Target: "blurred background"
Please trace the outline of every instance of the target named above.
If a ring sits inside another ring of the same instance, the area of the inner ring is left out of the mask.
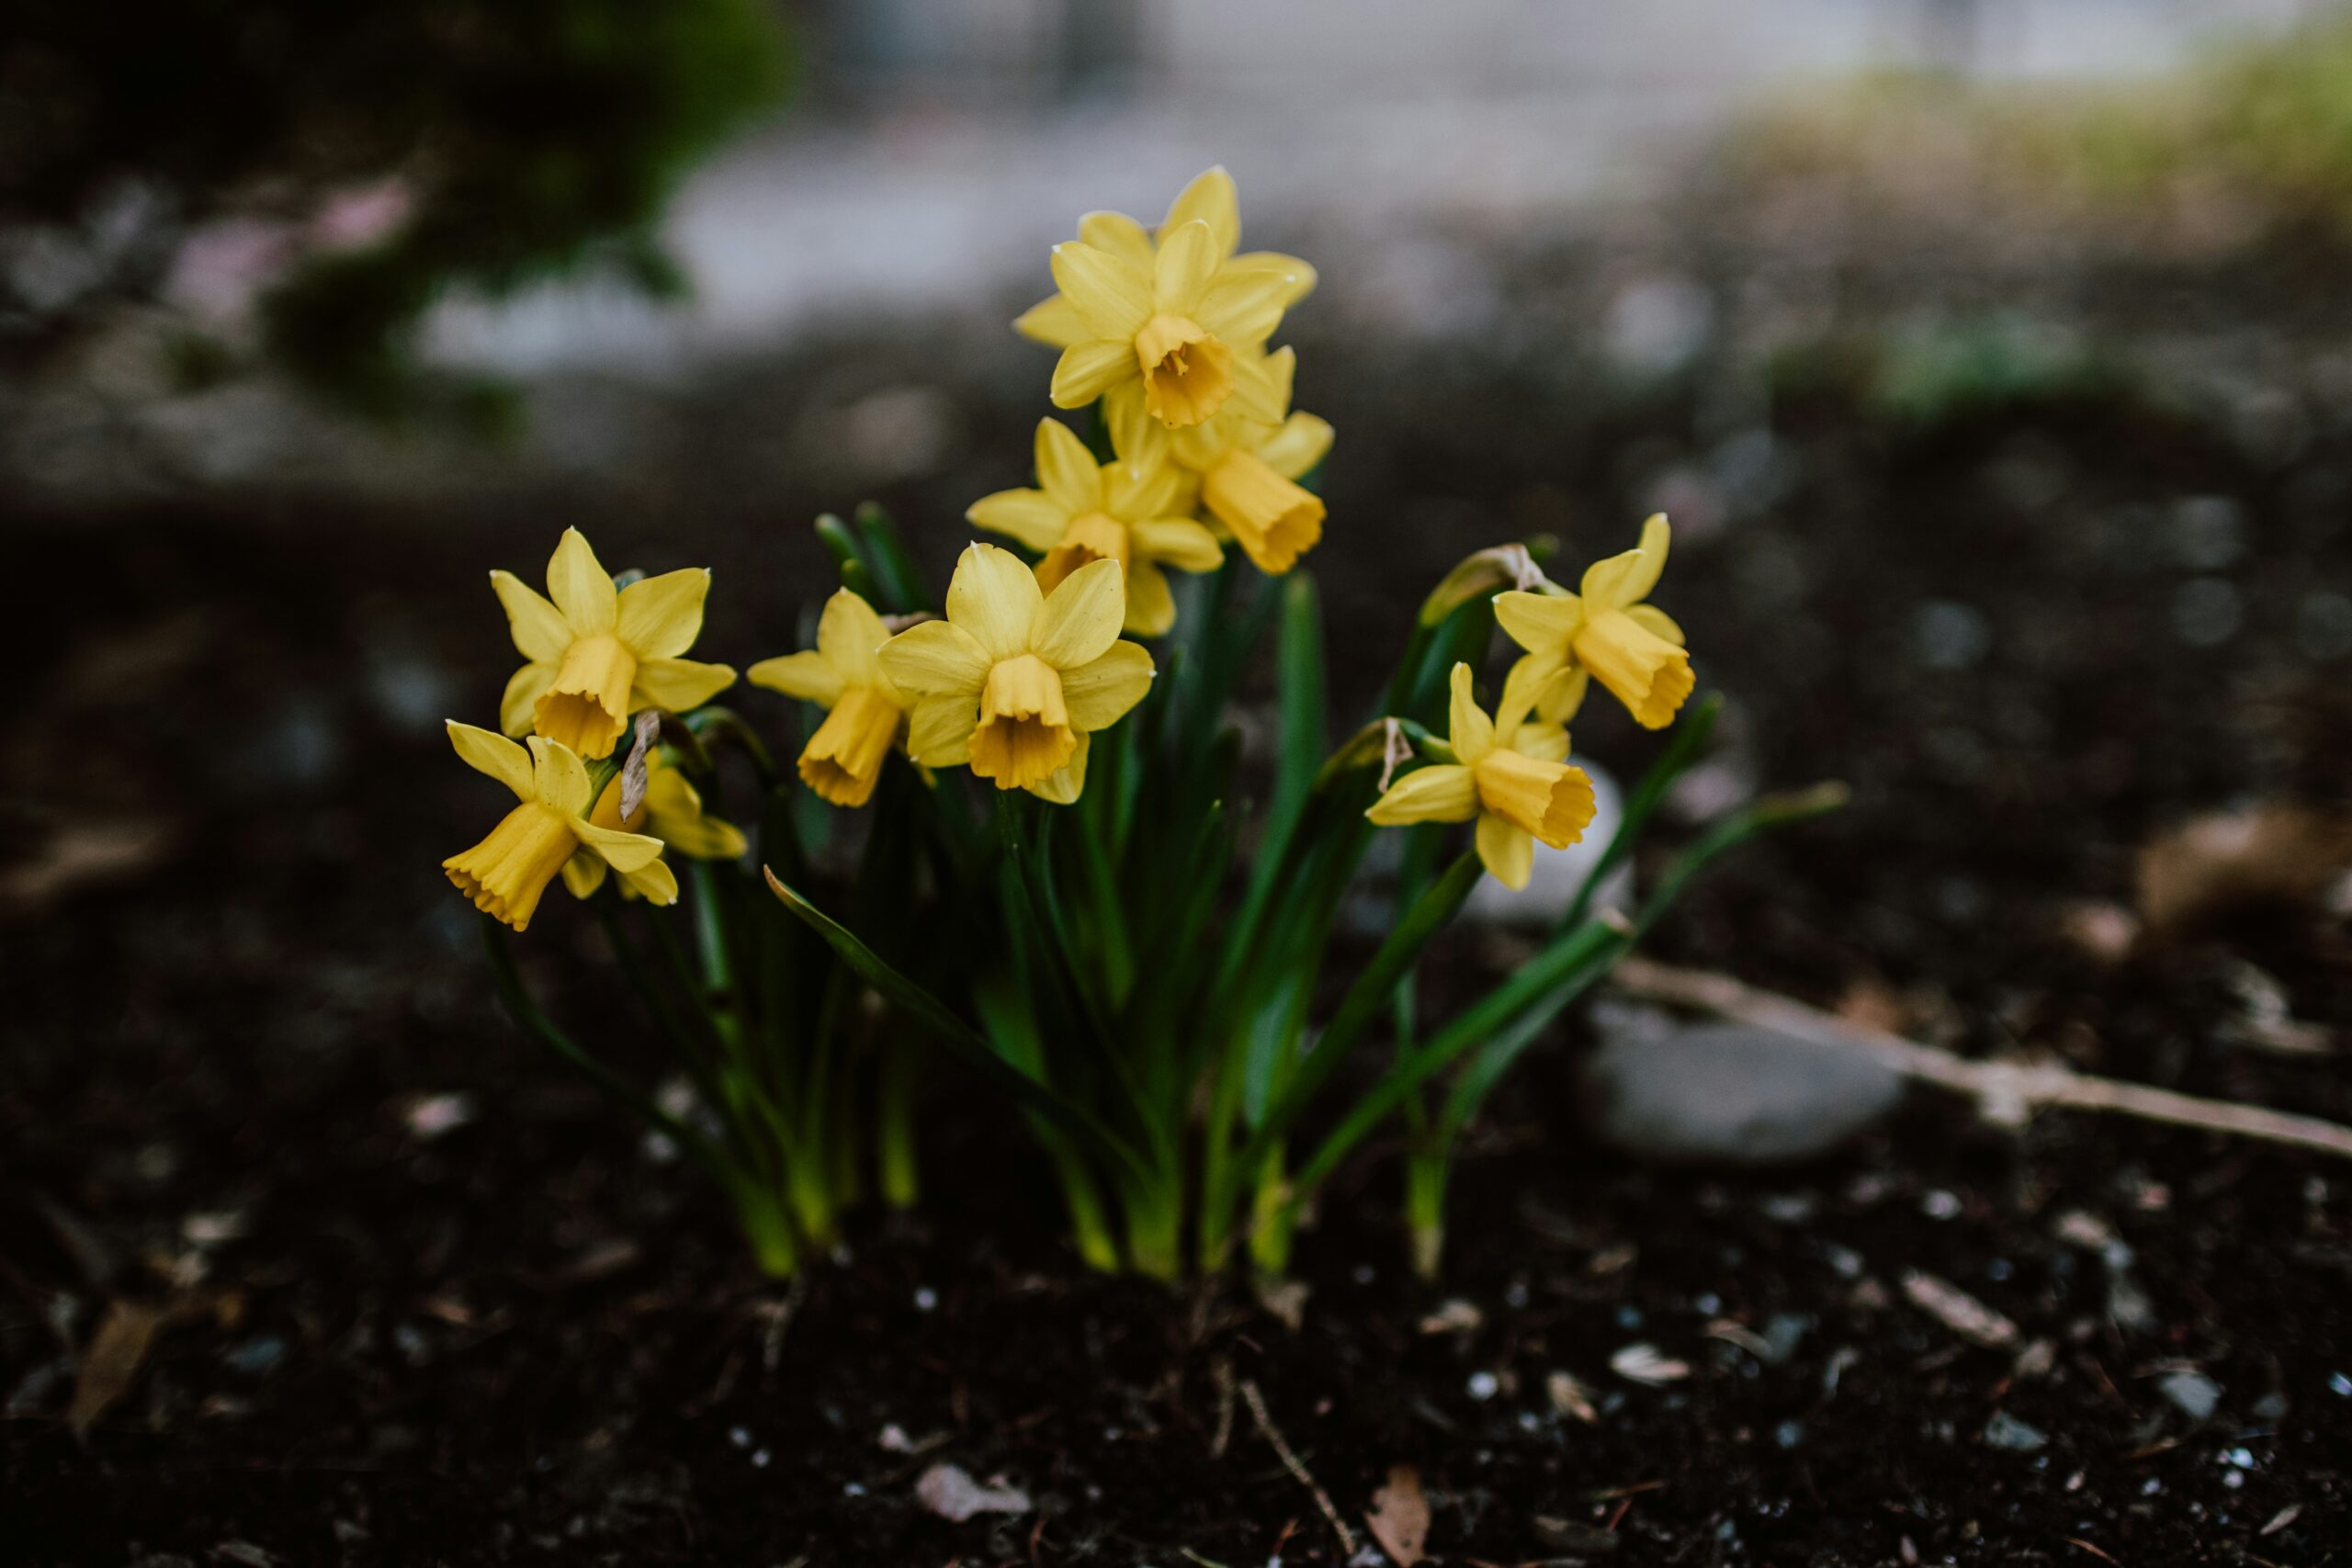
[[[796,646],[829,579],[809,520],[878,500],[943,574],[973,498],[1023,482],[1053,359],[1007,324],[1049,288],[1046,251],[1098,207],[1155,220],[1187,178],[1219,162],[1238,177],[1248,243],[1308,256],[1323,282],[1287,319],[1301,404],[1337,425],[1319,580],[1351,721],[1436,576],[1475,548],[1548,534],[1572,563],[1626,548],[1652,509],[1677,527],[1660,602],[1690,629],[1702,683],[1729,697],[1714,750],[1671,802],[1669,838],[1758,790],[1846,779],[1852,808],[1745,856],[1678,910],[1657,948],[1966,1052],[2051,1052],[2080,1067],[2352,1119],[2331,1044],[2352,1022],[2352,12],[2312,0],[264,0],[210,6],[16,0],[0,38],[0,520],[10,699],[0,736],[0,1140],[6,1408],[55,1414],[99,1302],[232,1278],[254,1305],[142,1384],[142,1433],[203,1416],[208,1443],[465,1456],[470,1422],[415,1411],[568,1408],[578,1355],[623,1353],[548,1302],[650,1247],[683,1291],[736,1267],[726,1219],[492,1021],[471,913],[435,868],[486,825],[495,793],[448,755],[443,719],[489,720],[514,659],[485,570],[537,576],[564,525],[582,526],[610,567],[717,569],[702,656],[741,665]],[[2057,1148],[2076,1178],[2233,1203],[2203,1141],[2106,1128]],[[474,1336],[473,1303],[511,1302],[555,1357],[542,1376],[436,1354]],[[542,985],[593,970],[588,922],[555,898],[529,935]],[[1604,703],[1578,720],[1577,751],[1629,776],[1656,745]],[[1574,1113],[1555,1051],[1498,1115],[1550,1126]],[[984,1238],[1040,1223],[987,1183],[954,1184]],[[2259,1165],[2282,1236],[2327,1190]],[[55,1426],[26,1438],[48,1474],[84,1474]],[[1524,951],[1489,926],[1451,951],[1495,967]],[[341,1371],[260,1381],[331,1342]],[[607,1492],[595,1444],[560,1497]],[[2286,1257],[2216,1206],[2212,1235]],[[747,692],[755,722],[785,723],[782,699]],[[2232,1263],[2209,1286],[2270,1288]]]

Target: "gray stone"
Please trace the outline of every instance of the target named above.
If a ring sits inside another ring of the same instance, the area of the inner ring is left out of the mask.
[[[2184,1369],[2170,1373],[2160,1382],[2159,1390],[2165,1398],[2192,1420],[2201,1422],[2211,1417],[2218,1406],[2222,1390],[2212,1379],[2196,1371]]]
[[[1595,1016],[1603,1028],[1604,1043],[1582,1069],[1586,1097],[1597,1131],[1628,1153],[1660,1160],[1730,1162],[1755,1165],[1800,1161],[1829,1152],[1892,1111],[1903,1093],[1901,1076],[1878,1059],[1857,1049],[1733,1023],[1699,1024],[1654,1033],[1613,1010]]]
[[[2004,1411],[1996,1411],[1988,1421],[1984,1433],[1984,1440],[1990,1447],[2013,1451],[2032,1451],[2044,1447],[2048,1440],[2045,1433]]]

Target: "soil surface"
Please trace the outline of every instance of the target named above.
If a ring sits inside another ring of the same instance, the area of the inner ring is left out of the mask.
[[[13,521],[4,967],[11,1013],[0,1070],[0,1537],[10,1562],[48,1563],[1298,1563],[1344,1557],[1307,1477],[1363,1548],[1374,1492],[1411,1465],[1430,1504],[1430,1549],[1452,1563],[2303,1563],[2352,1562],[2352,1168],[2174,1129],[2053,1116],[2016,1135],[1928,1098],[1833,1162],[1763,1172],[1650,1169],[1594,1147],[1579,1129],[1571,1037],[1530,1059],[1461,1169],[1443,1284],[1405,1270],[1388,1149],[1358,1162],[1297,1247],[1306,1302],[1295,1330],[1231,1285],[1182,1292],[1085,1275],[1057,1232],[1052,1190],[1001,1109],[944,1076],[929,1114],[928,1201],[914,1217],[861,1219],[849,1247],[786,1292],[755,1276],[715,1194],[530,1050],[495,1014],[469,912],[435,871],[483,805],[438,727],[491,712],[510,658],[483,570],[537,570],[561,523],[582,521],[611,563],[717,566],[709,655],[740,663],[783,649],[822,576],[801,521],[855,496],[775,491],[551,497],[428,518],[263,502]],[[2289,912],[2132,938],[2141,847],[2190,813],[2255,800],[2342,802],[2352,775],[2352,433],[2314,407],[2287,445],[2134,396],[2038,396],[1898,423],[1829,385],[1737,415],[1692,382],[1606,404],[1532,365],[1487,375],[1431,351],[1303,375],[1301,397],[1340,426],[1322,577],[1337,646],[1391,646],[1427,583],[1466,550],[1548,527],[1578,557],[1621,548],[1661,496],[1683,524],[1662,592],[1733,710],[1668,835],[1747,790],[1847,779],[1854,807],[1729,863],[1667,925],[1656,950],[1973,1051],[2052,1050],[2085,1068],[2351,1121],[2352,967],[2342,926]],[[528,938],[535,981],[616,1058],[642,1059],[585,974],[589,923],[557,899]],[[65,1423],[80,1354],[121,1302],[166,1314],[139,1374],[77,1441]],[[1015,479],[1013,457],[884,489],[935,564],[953,556],[968,497]],[[917,1479],[943,1461],[1025,1493],[1028,1509],[950,1524],[917,1505]],[[964,390],[976,445],[1018,455],[1035,408],[988,387]],[[1464,931],[1433,961],[1438,996],[1509,960],[1507,940]],[[1656,741],[1595,712],[1577,748],[1630,774]],[[2281,1016],[2317,1030],[2317,1052],[2265,1050]],[[2007,1322],[1956,1318],[1947,1290]],[[1339,672],[1351,704],[1381,675]]]

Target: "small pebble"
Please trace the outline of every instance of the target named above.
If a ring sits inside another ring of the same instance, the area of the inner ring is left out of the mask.
[[[1481,1371],[1472,1373],[1466,1382],[1466,1392],[1472,1399],[1482,1402],[1491,1399],[1498,1390],[1498,1378],[1490,1371]]]
[[[1792,1450],[1801,1445],[1804,1438],[1804,1428],[1800,1421],[1787,1420],[1779,1424],[1775,1430],[1774,1437],[1776,1444],[1783,1450]]]
[[[763,1448],[754,1451],[751,1457],[751,1462],[756,1468],[765,1468],[771,1461],[770,1451]]]
[[[2352,1378],[2339,1371],[2330,1375],[2328,1385],[2331,1392],[2341,1397],[2352,1397]]]
[[[2202,1421],[2210,1418],[2217,1408],[2222,1390],[2213,1380],[2196,1371],[2183,1370],[2167,1374],[2159,1384],[2159,1391],[2165,1398],[2192,1420]]]
[[[747,1428],[739,1426],[730,1428],[728,1434],[729,1443],[740,1449],[748,1448],[752,1441],[752,1436]]]
[[[1955,1194],[1945,1190],[1934,1190],[1925,1194],[1921,1201],[1921,1212],[1929,1218],[1942,1221],[1957,1217],[1962,1211],[1962,1200]]]
[[[2045,1433],[2004,1411],[1996,1411],[1984,1427],[1984,1439],[1988,1446],[2012,1451],[2031,1451],[2042,1448],[2049,1441]]]
[[[913,1295],[913,1303],[918,1311],[928,1313],[933,1310],[939,1302],[936,1292],[929,1286],[917,1288]]]

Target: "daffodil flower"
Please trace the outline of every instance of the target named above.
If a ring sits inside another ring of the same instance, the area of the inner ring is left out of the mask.
[[[1096,212],[1080,220],[1079,239],[1055,247],[1050,264],[1059,293],[1023,315],[1014,324],[1023,334],[1063,349],[1049,394],[1058,408],[1080,408],[1119,386],[1140,379],[1147,411],[1170,428],[1198,424],[1231,400],[1269,423],[1279,419],[1257,359],[1242,352],[1263,344],[1287,308],[1314,287],[1315,271],[1300,259],[1274,253],[1237,254],[1240,229],[1234,182],[1221,167],[1196,177],[1177,198],[1155,237],[1122,213]]]
[[[1650,728],[1665,728],[1695,686],[1680,627],[1661,610],[1641,602],[1657,583],[1667,559],[1670,533],[1667,518],[1660,513],[1645,522],[1640,547],[1592,565],[1584,575],[1580,593],[1506,592],[1494,601],[1498,623],[1528,655],[1532,669],[1544,675],[1562,669],[1588,673],[1620,699],[1641,726]]]
[[[1579,840],[1595,812],[1594,788],[1583,770],[1566,764],[1567,732],[1556,724],[1528,720],[1546,684],[1557,677],[1515,667],[1493,719],[1476,705],[1469,665],[1458,662],[1452,671],[1450,743],[1455,761],[1424,766],[1396,781],[1366,813],[1370,821],[1383,826],[1476,819],[1475,848],[1488,873],[1513,890],[1524,888],[1532,874],[1535,840],[1559,850]]]
[[[618,591],[579,530],[567,528],[549,563],[546,598],[508,572],[493,570],[491,582],[509,617],[513,640],[528,662],[509,681],[501,705],[501,727],[512,738],[537,733],[592,761],[610,754],[632,714],[650,707],[683,711],[697,706],[733,682],[731,668],[682,659],[699,633],[711,574],[705,569],[684,570],[647,578]]]
[[[635,812],[624,818],[620,807],[625,778],[618,773],[606,785],[588,817],[593,826],[655,838],[670,852],[700,860],[726,861],[741,857],[749,844],[741,829],[707,812],[698,791],[681,771],[667,763],[660,748],[646,752],[647,786]],[[582,899],[592,897],[605,882],[606,863],[593,856],[575,855],[563,868],[562,875],[569,891]],[[622,886],[624,897],[634,897],[637,889],[624,877]]]
[[[447,727],[454,748],[467,764],[509,786],[520,802],[481,843],[441,863],[451,882],[481,909],[518,931],[525,931],[548,883],[577,860],[593,863],[598,880],[608,866],[629,886],[656,904],[671,904],[678,896],[674,876],[662,860],[662,840],[591,822],[593,786],[584,764],[570,748],[543,736],[533,736],[526,747],[481,728],[452,722]]]
[[[1198,573],[1221,565],[1224,552],[1209,530],[1187,515],[1186,475],[1170,463],[1163,445],[1144,462],[1120,460],[1098,465],[1085,445],[1065,424],[1049,418],[1039,422],[1034,457],[1040,488],[1001,491],[974,502],[966,517],[978,526],[1010,536],[1044,556],[1035,570],[1040,588],[1049,593],[1080,567],[1099,559],[1117,560],[1125,574],[1125,632],[1144,637],[1161,636],[1173,626],[1177,610],[1163,568]]]
[[[1140,645],[1118,639],[1125,611],[1122,571],[1113,560],[1094,560],[1071,570],[1047,595],[1016,555],[977,541],[961,557],[946,596],[946,620],[911,626],[881,648],[880,665],[900,690],[916,696],[908,746],[915,762],[934,767],[965,764],[1001,790],[1022,788],[1057,804],[1069,804],[1082,792],[1091,734],[1115,722],[1147,694],[1153,675],[1153,660]]]
[[[1200,503],[1230,535],[1260,570],[1271,576],[1285,573],[1320,540],[1327,511],[1321,500],[1296,482],[1323,460],[1334,439],[1332,426],[1316,415],[1290,411],[1295,358],[1288,347],[1256,357],[1259,374],[1269,387],[1272,419],[1258,419],[1236,399],[1209,419],[1189,428],[1161,433],[1141,410],[1132,387],[1113,393],[1105,404],[1116,445],[1146,455],[1163,443],[1177,467],[1198,477]]]
[[[904,739],[910,704],[880,665],[876,653],[892,635],[876,612],[857,593],[842,588],[829,599],[820,619],[816,649],[757,662],[746,673],[752,683],[820,705],[830,712],[802,750],[797,768],[804,783],[828,803],[847,807],[863,807],[871,796],[891,748]]]

